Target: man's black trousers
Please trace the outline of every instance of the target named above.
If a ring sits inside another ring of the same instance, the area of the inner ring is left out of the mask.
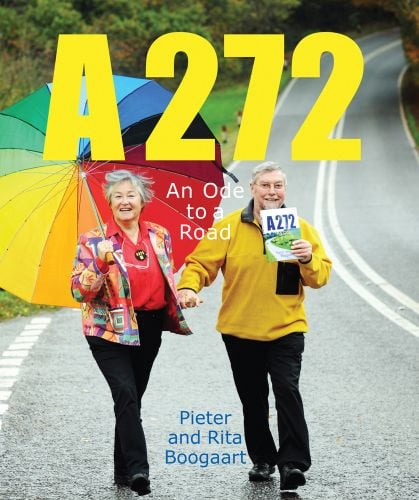
[[[139,311],[136,316],[140,327],[140,346],[127,346],[104,340],[98,337],[90,336],[86,337],[93,355],[111,390],[114,403],[114,410],[116,419],[115,430],[114,460],[115,474],[123,476],[131,476],[140,472],[149,473],[146,444],[141,417],[141,399],[146,389],[153,363],[158,353],[161,342],[163,315],[162,311]]]
[[[222,335],[230,361],[236,387],[243,406],[245,440],[248,453],[253,463],[266,463],[280,467],[287,463],[293,463],[303,471],[307,470],[311,464],[308,431],[304,415],[303,405],[299,389],[299,380],[304,342],[304,333],[293,333],[272,341],[261,341],[242,339],[227,334]],[[276,405],[279,442],[279,447],[276,446],[269,427],[269,405],[268,398],[269,390],[268,373],[271,379]]]

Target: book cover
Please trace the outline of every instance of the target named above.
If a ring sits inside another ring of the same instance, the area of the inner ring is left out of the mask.
[[[265,243],[266,255],[268,262],[292,260],[297,260],[296,256],[292,253],[291,248],[292,242],[301,238],[301,232],[296,207],[285,208],[261,210],[262,226],[263,235]]]

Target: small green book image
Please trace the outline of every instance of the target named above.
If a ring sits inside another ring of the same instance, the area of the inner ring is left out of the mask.
[[[301,238],[301,233],[296,207],[285,208],[261,210],[262,228],[265,245],[265,251],[268,262],[273,262],[291,260],[297,260],[296,256],[292,253],[291,248],[292,242]]]

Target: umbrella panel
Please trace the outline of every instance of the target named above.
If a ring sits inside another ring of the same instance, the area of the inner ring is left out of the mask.
[[[2,199],[0,206],[0,219],[2,223],[2,230],[0,234],[0,286],[27,301],[34,303],[73,307],[78,304],[71,297],[69,278],[73,263],[76,245],[80,234],[97,224],[96,220],[84,187],[79,181],[78,168],[73,163],[65,166],[48,166],[25,170],[25,172],[12,174],[0,178],[0,192],[8,195],[6,199]]]
[[[159,224],[167,228],[171,234],[174,253],[175,266],[177,270],[183,263],[185,256],[193,250],[198,240],[195,235],[202,239],[204,230],[208,229],[212,224],[214,219],[214,212],[221,199],[215,183],[211,186],[210,197],[205,196],[204,188],[207,183],[175,172],[160,170],[143,166],[114,164],[110,163],[92,168],[87,167],[87,181],[99,212],[102,220],[106,221],[112,219],[112,213],[103,193],[103,188],[106,173],[113,170],[123,168],[143,175],[154,180],[152,188],[155,194],[152,201],[143,209],[142,218]]]

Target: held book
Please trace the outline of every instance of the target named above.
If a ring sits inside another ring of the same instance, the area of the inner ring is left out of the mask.
[[[293,241],[301,238],[301,233],[296,207],[284,208],[261,210],[262,228],[267,259],[270,262],[292,260],[297,260],[296,256],[291,251],[291,245]]]

